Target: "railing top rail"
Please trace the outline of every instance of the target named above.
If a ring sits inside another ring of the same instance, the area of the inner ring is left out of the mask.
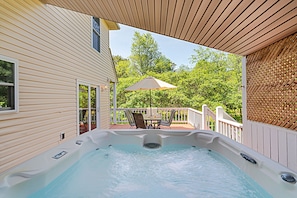
[[[190,108],[186,108],[191,111],[202,115],[202,112],[195,109]]]
[[[216,114],[208,108],[207,111],[207,115],[211,116],[215,121],[216,117]]]
[[[224,123],[232,125],[236,127],[241,127],[242,129],[243,125],[243,124],[236,122],[225,119],[219,119],[220,122],[224,122]]]
[[[168,110],[172,109],[179,110],[187,110],[190,108],[184,107],[152,107],[152,109],[159,110]],[[119,108],[118,106],[117,110],[121,110],[132,109],[132,110],[134,109],[138,109],[145,110],[150,109],[150,107],[146,107],[134,108]]]
[[[120,110],[133,109],[149,109],[149,106],[148,108],[144,107],[138,108],[121,108],[119,107],[115,109]]]

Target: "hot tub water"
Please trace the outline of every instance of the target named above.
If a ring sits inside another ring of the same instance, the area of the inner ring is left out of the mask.
[[[204,148],[197,148],[183,145],[165,146],[158,149],[148,149],[135,145],[117,145],[98,149],[87,154],[79,161],[47,186],[30,196],[30,198],[45,197],[54,197],[58,198],[71,197],[128,197],[130,198],[137,197],[201,197],[272,197],[260,187],[260,186],[230,162],[217,153]]]

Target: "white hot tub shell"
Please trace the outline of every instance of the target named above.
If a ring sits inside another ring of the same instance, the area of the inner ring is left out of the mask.
[[[0,198],[15,197],[26,197],[41,188],[47,185],[76,162],[87,153],[95,149],[106,147],[109,145],[126,144],[132,144],[146,146],[152,148],[167,145],[174,145],[178,144],[195,146],[214,150],[232,162],[253,179],[269,193],[274,197],[297,197],[297,182],[296,184],[297,173],[296,173],[247,147],[213,131],[204,131],[200,130],[186,131],[156,130],[137,130],[95,130],[77,137],[58,146],[19,165],[5,172],[0,175]]]

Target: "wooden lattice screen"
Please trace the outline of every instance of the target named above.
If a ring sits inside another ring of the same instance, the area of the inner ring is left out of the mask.
[[[250,120],[270,124],[294,130],[297,130],[297,33],[294,34],[267,47],[247,56],[247,63],[246,67],[247,71],[247,119]]]

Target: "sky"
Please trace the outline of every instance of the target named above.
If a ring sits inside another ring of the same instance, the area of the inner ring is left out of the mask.
[[[178,67],[181,65],[186,65],[190,67],[193,66],[188,59],[194,54],[194,49],[198,49],[198,45],[188,42],[177,39],[162,35],[150,32],[152,36],[158,44],[159,51],[173,62]],[[110,47],[113,55],[119,55],[124,58],[128,58],[130,56],[131,52],[132,39],[135,31],[137,31],[143,34],[149,32],[143,30],[124,25],[119,24],[121,30],[116,30],[110,31]]]

